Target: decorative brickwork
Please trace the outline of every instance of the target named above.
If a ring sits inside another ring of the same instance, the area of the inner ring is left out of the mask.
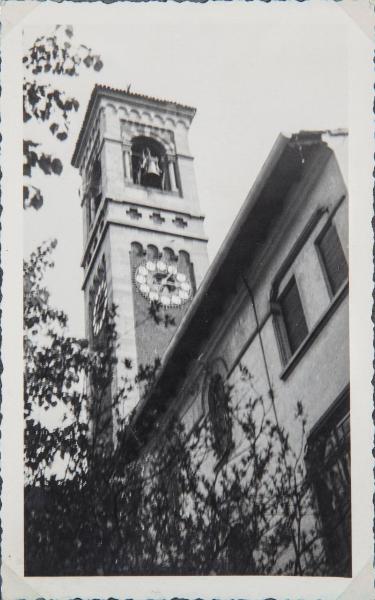
[[[129,208],[126,212],[127,215],[132,219],[139,220],[142,216],[142,215],[138,210],[137,208]]]
[[[150,216],[150,219],[156,224],[161,224],[165,222],[165,218],[162,217],[160,213],[153,212]]]
[[[188,224],[186,220],[185,220],[181,217],[174,217],[176,218],[172,221],[177,227],[182,228],[186,228]]]

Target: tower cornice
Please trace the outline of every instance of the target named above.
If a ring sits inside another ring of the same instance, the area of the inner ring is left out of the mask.
[[[122,101],[126,100],[127,103],[135,107],[162,109],[163,112],[174,116],[180,116],[186,118],[191,122],[196,112],[195,108],[172,101],[161,99],[108,86],[96,84],[90,97],[83,122],[78,137],[71,161],[72,166],[79,167],[79,159],[86,135],[89,129],[88,125],[93,114],[95,114],[100,97]]]

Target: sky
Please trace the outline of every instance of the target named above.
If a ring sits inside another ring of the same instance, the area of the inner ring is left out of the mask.
[[[58,238],[58,246],[55,252],[55,266],[46,279],[52,303],[68,312],[71,334],[84,335],[83,295],[81,289],[83,273],[80,267],[83,246],[81,209],[78,195],[79,175],[70,162],[89,97],[96,82],[119,88],[130,86],[132,91],[175,101],[196,107],[197,112],[190,131],[190,147],[195,160],[195,168],[201,208],[206,217],[205,225],[210,260],[215,256],[272,146],[280,132],[292,133],[301,130],[347,128],[347,106],[348,102],[346,17],[337,4],[318,2],[298,4],[298,10],[269,11],[267,4],[250,3],[193,5],[189,3],[179,4],[124,3],[118,11],[120,18],[110,19],[109,9],[101,19],[98,9],[96,23],[89,25],[80,19],[73,23],[76,41],[91,47],[102,59],[104,66],[100,74],[83,71],[79,78],[57,83],[79,99],[81,109],[72,118],[69,140],[55,145],[50,135],[39,127],[32,132],[34,137],[49,144],[49,150],[57,153],[64,162],[63,175],[41,179],[46,203],[39,211],[27,210],[24,216],[24,253],[25,257],[45,239]],[[37,26],[26,23],[24,30],[25,49],[41,33],[49,33],[54,25]]]

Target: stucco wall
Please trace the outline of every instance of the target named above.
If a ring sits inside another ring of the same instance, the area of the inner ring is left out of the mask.
[[[295,426],[295,408],[297,400],[302,402],[307,416],[307,431],[311,428],[335,400],[349,382],[348,299],[345,289],[340,300],[331,299],[314,242],[327,221],[331,211],[335,211],[332,220],[336,228],[346,256],[348,252],[347,211],[346,189],[335,158],[332,154],[328,161],[318,173],[313,171],[293,189],[285,202],[284,209],[269,232],[267,239],[255,256],[249,257],[249,268],[243,273],[253,293],[264,350],[264,358],[256,328],[254,310],[249,293],[241,281],[233,282],[233,289],[237,290],[234,297],[227,301],[221,316],[212,328],[212,334],[199,350],[200,364],[191,365],[188,380],[192,382],[197,379],[202,369],[209,373],[210,367],[219,357],[225,360],[229,374],[229,383],[237,385],[240,376],[239,363],[247,367],[252,377],[253,392],[268,398],[269,386],[266,374],[267,367],[275,399],[275,406],[280,422],[289,432],[296,445],[300,442],[300,433]],[[293,362],[289,373],[284,374],[285,367],[281,359],[270,309],[270,295],[274,278],[306,225],[318,208],[327,209],[318,220],[289,269],[285,272],[280,285],[281,290],[293,272],[297,280],[309,333],[326,314],[326,320],[299,360]],[[202,405],[203,383],[199,393],[189,394],[189,383],[185,380],[180,395],[180,410],[186,422],[191,424],[203,410]]]

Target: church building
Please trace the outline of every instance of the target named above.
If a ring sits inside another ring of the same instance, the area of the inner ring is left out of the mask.
[[[213,263],[208,267],[207,248],[187,134],[196,111],[191,107],[97,85],[91,97],[73,159],[83,178],[84,244],[83,263],[87,334],[93,347],[99,342],[108,305],[118,305],[117,323],[120,343],[117,382],[125,373],[120,359],[130,358],[136,369],[162,359],[153,388],[142,394],[137,388],[123,410],[129,416],[132,431],[145,454],[160,443],[167,423],[174,417],[190,428],[203,419],[210,419],[216,454],[214,470],[235,459],[241,446],[241,438],[227,443],[235,434],[226,431],[224,386],[240,387],[244,369],[251,374],[251,385],[258,395],[269,398],[275,419],[284,426],[297,449],[300,439],[295,424],[295,405],[300,402],[306,412],[306,438],[301,453],[306,464],[319,464],[319,472],[314,474],[315,506],[325,532],[325,554],[337,575],[351,575],[349,365],[347,131],[303,131],[289,135],[279,135]],[[159,311],[172,317],[171,326],[156,325],[149,308],[156,304]]]

